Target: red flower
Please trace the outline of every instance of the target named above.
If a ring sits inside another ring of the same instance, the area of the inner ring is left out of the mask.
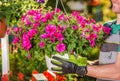
[[[52,76],[49,72],[45,71],[43,73],[48,80],[49,81],[55,81],[54,76]]]
[[[33,74],[37,74],[40,73],[36,70],[33,70],[32,73]],[[32,75],[32,81],[36,81],[36,80]]]
[[[12,73],[13,74],[11,70],[9,73],[10,77],[12,77]]]
[[[8,75],[6,74],[3,75],[1,80],[4,81],[9,81]]]
[[[66,77],[62,75],[57,75],[59,74],[55,73],[56,75],[56,81],[65,81],[66,79]]]
[[[18,79],[22,81],[24,81],[24,74],[20,72],[18,74]]]

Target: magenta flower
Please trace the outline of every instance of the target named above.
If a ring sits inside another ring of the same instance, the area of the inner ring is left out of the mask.
[[[45,46],[45,42],[40,42],[39,47],[42,48]]]
[[[21,19],[24,20],[26,19],[27,14],[24,14]]]
[[[74,17],[79,16],[80,13],[75,11],[73,13],[72,11],[72,16],[76,16]]]
[[[84,21],[86,19],[84,17],[77,15],[76,18],[76,20],[80,22],[80,23]]]
[[[55,42],[55,38],[52,38],[51,36],[50,40],[51,42]]]
[[[33,28],[37,28],[38,27],[40,23],[39,22],[36,22],[33,24]]]
[[[58,17],[58,21],[63,20],[65,20],[64,14],[62,14]]]
[[[103,30],[106,34],[110,34],[111,28],[103,26]]]
[[[93,24],[92,25],[92,26],[95,32],[99,32],[100,30],[100,29],[97,25]]]
[[[15,35],[13,42],[15,44],[19,42],[19,38],[16,36]]]
[[[86,34],[84,33],[87,33],[83,31],[81,36],[84,38],[86,38]]]
[[[95,46],[95,41],[93,40],[90,41],[90,45],[91,47]]]
[[[21,29],[19,27],[15,27],[14,29],[13,27],[13,31],[16,33],[18,33]]]
[[[45,29],[46,33],[50,34],[54,34],[52,33],[56,32],[56,26],[51,24],[48,24]]]
[[[89,25],[90,23],[90,21],[86,19],[84,19],[83,23],[85,23]]]
[[[35,21],[39,21],[42,17],[42,14],[36,14],[35,16],[34,14],[34,19]]]
[[[96,34],[90,34],[87,38],[87,40],[92,41],[90,40],[94,40],[99,36]]]
[[[46,38],[48,38],[48,34],[44,33],[45,34],[41,34],[40,37],[41,39]]]
[[[28,36],[31,38],[34,36],[38,33],[38,30],[36,29],[30,29],[28,32]]]
[[[59,8],[55,8],[55,12],[58,13],[60,13],[60,9]]]
[[[93,19],[91,19],[92,24],[93,23],[95,23],[97,22]]]
[[[83,29],[86,25],[85,23],[81,22],[82,23],[78,23],[80,24]]]
[[[58,26],[58,32],[61,32],[59,33],[63,32],[64,28],[59,25]]]
[[[57,39],[58,40],[61,42],[65,39],[64,38],[62,34],[63,33],[55,32],[54,35]]]
[[[51,20],[53,17],[53,13],[48,12],[45,16],[45,17],[47,20]]]
[[[31,16],[35,15],[34,16],[38,14],[38,12],[34,10],[29,10],[28,15],[33,15]]]
[[[22,46],[26,51],[30,50],[30,49],[32,46],[30,42],[30,38],[29,37],[25,32],[22,37]]]
[[[31,57],[30,53],[28,52],[27,58],[30,59]]]
[[[75,30],[78,30],[78,26],[74,25],[71,27]]]
[[[46,21],[48,20],[44,17],[40,19],[42,20],[41,21],[44,23],[48,22]]]
[[[32,23],[27,17],[25,20],[26,25],[28,26],[32,24]]]
[[[66,48],[66,45],[62,43],[61,43],[56,46],[56,50],[59,52],[64,52]]]

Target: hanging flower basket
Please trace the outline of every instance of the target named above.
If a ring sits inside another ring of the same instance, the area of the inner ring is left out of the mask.
[[[105,27],[100,24],[96,23],[96,21],[91,18],[90,18],[87,16],[78,12],[67,13],[62,12],[61,10],[57,8],[53,9],[49,7],[48,8],[44,8],[34,9],[30,10],[24,14],[18,23],[19,23],[18,27],[17,27],[10,29],[10,30],[14,36],[13,44],[14,44],[19,47],[20,50],[24,50],[27,52],[25,56],[30,60],[30,57],[35,59],[36,60],[40,61],[39,64],[40,62],[43,68],[42,62],[43,63],[46,59],[46,65],[50,71],[51,69],[50,59],[52,55],[58,54],[63,55],[68,54],[69,57],[71,54],[75,54],[77,56],[82,56],[86,57],[90,54],[91,50],[97,46],[100,46],[101,43],[105,37],[106,36],[109,34],[110,30],[110,28]]]
[[[0,38],[4,37],[7,29],[7,27],[5,23],[5,19],[2,19],[0,22]]]

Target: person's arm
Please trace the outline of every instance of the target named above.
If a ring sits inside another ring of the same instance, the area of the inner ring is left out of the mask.
[[[103,65],[88,65],[87,68],[88,73],[86,74],[89,76],[99,78],[106,78],[113,79],[120,80],[120,51],[117,57],[117,60],[115,64]]]

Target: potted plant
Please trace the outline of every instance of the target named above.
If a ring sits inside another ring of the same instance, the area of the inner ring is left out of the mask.
[[[22,51],[24,49],[27,53],[26,57],[27,56],[32,56],[40,59],[42,63],[43,59],[44,61],[44,56],[46,55],[50,57],[53,55],[58,54],[64,55],[65,54],[74,54],[79,56],[85,56],[89,55],[90,51],[97,46],[100,46],[101,42],[102,42],[105,35],[109,35],[108,34],[110,30],[109,28],[107,29],[103,26],[101,24],[97,24],[94,20],[85,16],[77,12],[74,12],[70,14],[65,14],[61,11],[58,9],[52,10],[54,9],[48,8],[43,8],[39,9],[34,9],[30,10],[21,17],[23,18],[20,19],[18,27],[16,28],[11,29],[11,30],[14,34],[15,37],[13,43],[20,47]]]

